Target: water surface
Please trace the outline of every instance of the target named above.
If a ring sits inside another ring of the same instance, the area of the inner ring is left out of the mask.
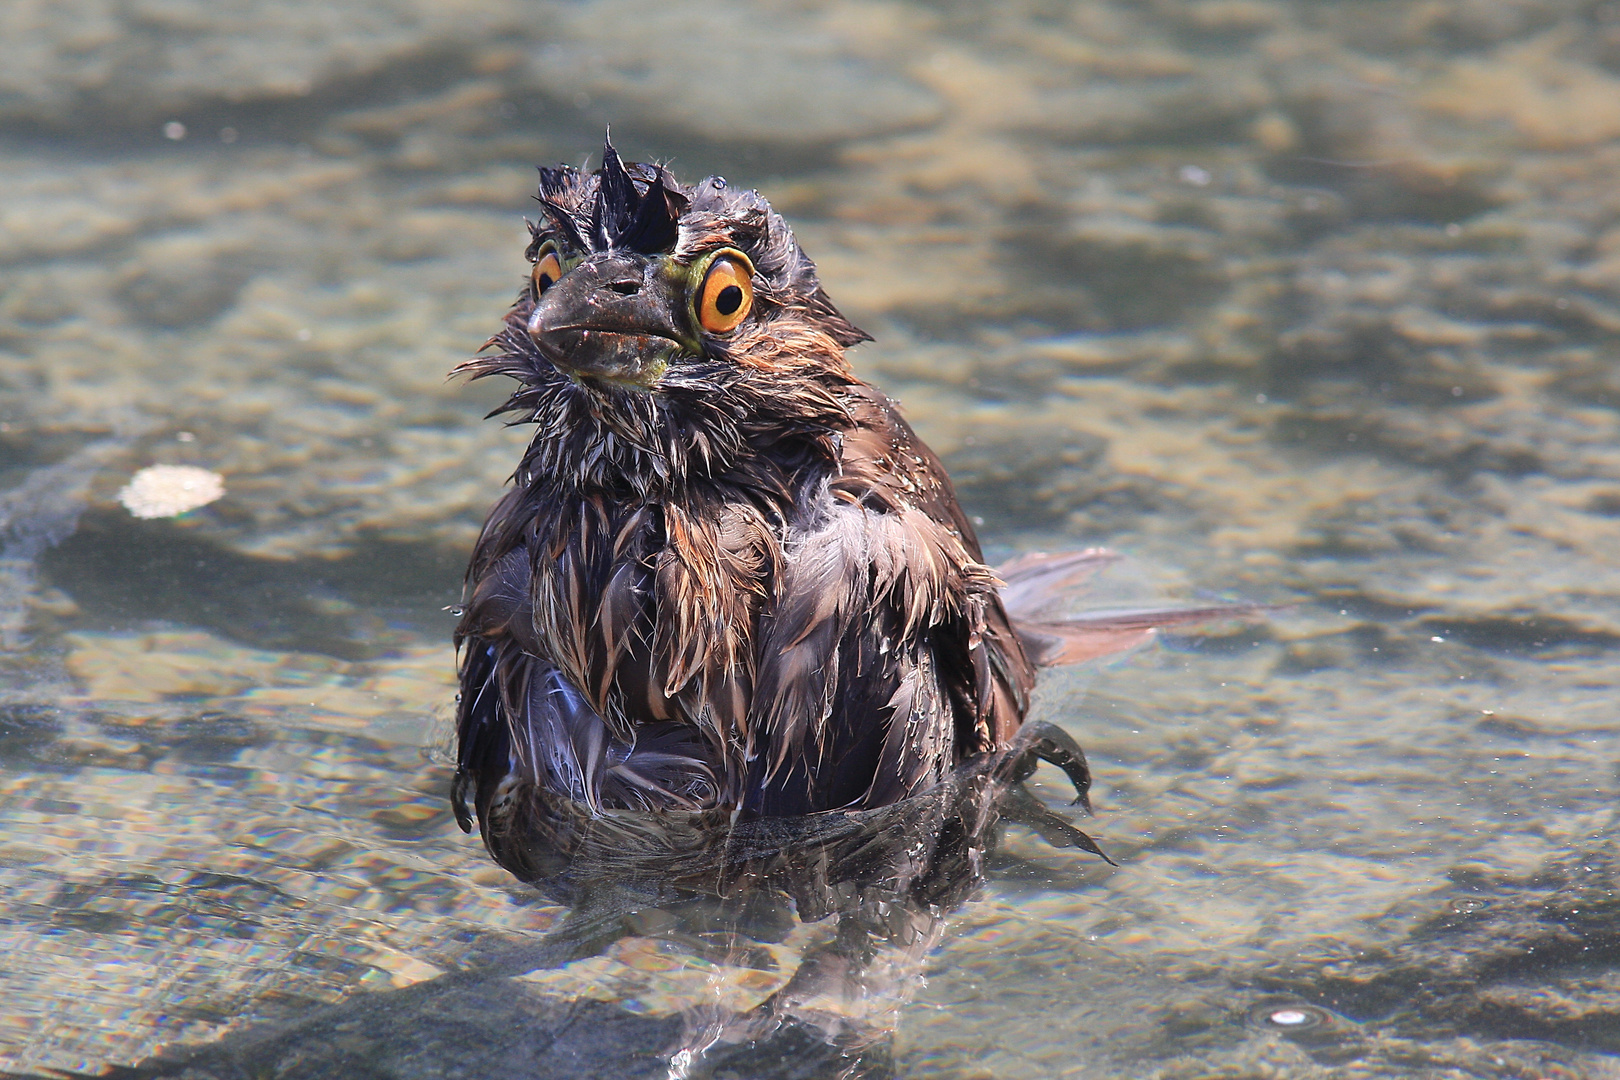
[[[1010,828],[979,897],[958,911],[897,1022],[892,1071],[903,1077],[1615,1076],[1620,1037],[1614,814],[1620,589],[1620,373],[1620,9],[1611,3],[1472,0],[657,4],[634,0],[102,5],[19,5],[0,19],[0,667],[0,1070],[241,1076],[266,1063],[281,1076],[669,1075],[667,1053],[696,1005],[746,1009],[782,985],[823,927],[792,928],[749,968],[633,919],[599,956],[480,981],[480,962],[542,941],[568,914],[496,868],[450,818],[443,746],[455,664],[448,638],[467,549],[526,437],[482,418],[501,390],[444,380],[494,329],[520,284],[534,164],[586,160],[609,122],[621,152],[759,188],[788,216],[841,308],[878,339],[853,355],[948,461],[993,557],[1105,543],[1126,555],[1075,604],[1231,598],[1293,605],[1269,622],[1180,638],[1044,682],[1038,710],[1091,752],[1099,837],[1119,868]],[[227,497],[177,520],[136,522],[114,496],[151,463],[196,464],[224,474]],[[1267,1018],[1303,1007],[1312,1023],[1296,1030]]]

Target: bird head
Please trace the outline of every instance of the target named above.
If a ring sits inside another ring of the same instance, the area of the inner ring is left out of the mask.
[[[484,352],[457,369],[474,377],[510,375],[521,384],[499,411],[538,426],[518,475],[527,486],[611,489],[649,495],[754,463],[764,468],[795,446],[830,449],[833,434],[849,424],[836,389],[855,381],[843,351],[868,337],[836,310],[786,223],[757,192],[737,189],[718,176],[684,187],[661,165],[622,162],[609,141],[594,173],[565,166],[540,170],[541,220],[530,225],[528,282]]]
[[[842,368],[843,348],[867,338],[836,310],[786,224],[757,192],[733,189],[722,177],[710,177],[693,187],[682,187],[663,166],[622,162],[609,141],[601,168],[589,174],[567,167],[541,170],[539,200],[547,213],[532,231],[525,329],[540,354],[555,368],[586,385],[604,389],[654,391],[672,369],[715,361],[782,372],[807,366]]]

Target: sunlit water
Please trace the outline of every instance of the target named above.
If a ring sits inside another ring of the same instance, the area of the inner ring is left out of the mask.
[[[977,897],[955,912],[916,980],[874,1006],[896,1033],[885,1069],[905,1078],[1620,1076],[1620,981],[1614,836],[1620,627],[1620,368],[1620,9],[1605,3],[1452,1],[992,4],[310,3],[20,7],[0,17],[0,664],[0,1071],[217,1076],[682,1076],[695,1015],[751,1008],[783,985],[828,925],[781,926],[742,951],[710,948],[657,913],[627,913],[570,962],[543,951],[569,913],[497,869],[448,813],[451,614],[471,537],[520,453],[525,433],[481,420],[500,388],[446,383],[444,373],[488,337],[519,286],[534,164],[592,155],[608,122],[622,153],[760,188],[793,223],[836,302],[878,340],[854,355],[948,461],[992,557],[1105,543],[1125,554],[1075,605],[1221,597],[1290,605],[1266,622],[1171,638],[1100,667],[1051,673],[1038,708],[1087,747],[1096,776],[1094,833],[1119,868],[1010,826]],[[156,463],[200,465],[225,476],[226,497],[179,519],[138,522],[115,499],[135,470]],[[789,1050],[715,1075],[832,1075],[837,1065]],[[1061,808],[1062,778],[1043,769],[1037,791]]]

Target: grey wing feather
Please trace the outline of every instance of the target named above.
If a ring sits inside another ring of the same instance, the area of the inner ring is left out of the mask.
[[[513,659],[509,677],[503,679],[504,708],[513,725],[513,750],[517,769],[527,771],[534,782],[588,805],[593,813],[601,812],[601,788],[607,767],[608,731],[604,722],[582,695],[554,666],[530,656]]]
[[[1008,614],[1016,620],[1032,620],[1064,600],[1064,591],[1075,587],[1120,558],[1118,554],[1100,546],[1077,551],[1052,554],[1033,552],[1025,553],[994,569],[1001,582],[1000,595]]]

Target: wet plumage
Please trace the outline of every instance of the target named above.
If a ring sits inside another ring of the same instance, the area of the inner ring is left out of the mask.
[[[1076,659],[1072,628],[1053,623],[1016,628],[943,467],[888,398],[853,375],[844,351],[868,338],[837,311],[786,224],[760,196],[713,177],[686,188],[659,165],[622,164],[609,145],[600,171],[541,170],[542,221],[531,226],[531,280],[482,354],[461,368],[475,377],[510,375],[519,385],[501,411],[536,428],[508,491],[491,512],[471,561],[457,642],[462,654],[455,809],[464,828],[476,818],[495,858],[527,877],[538,876],[530,834],[626,812],[703,814],[732,823],[885,807],[939,785],[965,760],[1007,747],[1026,715],[1038,659]],[[1085,553],[1014,567],[1024,608],[1038,607],[1027,593],[1089,567]],[[1152,619],[1092,630],[1115,638],[1157,624]],[[1075,747],[1068,759],[1083,795],[1084,764]]]

